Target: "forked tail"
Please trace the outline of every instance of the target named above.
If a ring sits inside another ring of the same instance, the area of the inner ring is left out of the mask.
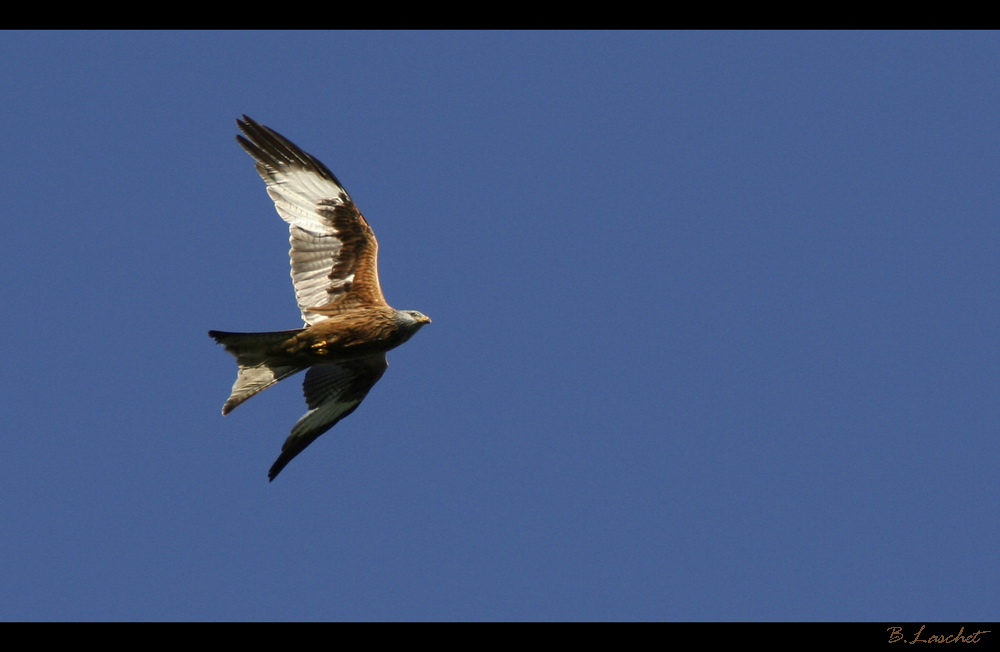
[[[272,359],[271,355],[275,347],[303,329],[285,331],[257,333],[235,333],[216,331],[209,331],[210,336],[225,347],[226,351],[236,357],[239,366],[238,375],[229,398],[222,408],[222,414],[226,415],[237,406],[259,392],[287,377],[305,368],[304,366],[290,365]]]

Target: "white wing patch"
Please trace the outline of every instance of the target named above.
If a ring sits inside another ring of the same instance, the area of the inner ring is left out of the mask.
[[[344,279],[333,280],[329,278],[333,265],[338,258],[342,245],[341,240],[334,235],[318,235],[307,231],[295,225],[290,225],[290,245],[291,274],[298,304],[304,321],[311,325],[328,318],[311,312],[307,308],[325,305],[329,300],[332,289],[338,289],[353,282],[354,274],[350,274]]]
[[[306,309],[328,304],[332,294],[348,289],[354,280],[353,274],[341,279],[329,279],[339,257],[344,243],[330,218],[335,207],[352,204],[349,195],[324,166],[281,136],[244,116],[245,122],[237,122],[248,140],[238,136],[239,142],[256,161],[256,169],[267,185],[267,191],[280,217],[289,224],[291,275],[299,308],[307,325],[312,325],[328,318]]]
[[[282,168],[274,171],[268,167],[262,175],[268,185],[268,194],[274,201],[277,212],[289,224],[291,275],[298,305],[306,324],[312,325],[328,318],[311,312],[307,308],[324,305],[329,302],[330,290],[354,281],[352,276],[331,282],[329,276],[338,258],[342,245],[337,232],[329,220],[318,208],[321,200],[326,212],[332,205],[344,205],[346,194],[342,187],[308,170]]]
[[[291,430],[290,439],[296,439],[302,435],[315,436],[315,432],[321,429],[325,430],[338,421],[340,417],[354,408],[362,401],[359,399],[345,402],[330,401],[314,409],[310,410],[299,419]]]
[[[321,234],[328,233],[330,228],[328,221],[316,211],[316,203],[323,198],[339,205],[345,204],[340,199],[340,193],[346,195],[346,191],[334,182],[323,178],[308,170],[292,168],[284,165],[278,170],[274,170],[267,166],[262,174],[268,186],[267,192],[274,202],[279,215],[287,222],[311,232]]]

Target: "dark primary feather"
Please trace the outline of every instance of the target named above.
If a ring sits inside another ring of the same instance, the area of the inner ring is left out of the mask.
[[[274,170],[282,164],[300,167],[313,172],[326,179],[333,181],[338,186],[342,185],[332,172],[321,162],[299,148],[281,135],[267,127],[256,122],[244,114],[241,120],[237,120],[237,125],[251,140],[237,134],[236,139],[245,150],[260,163],[269,163]]]

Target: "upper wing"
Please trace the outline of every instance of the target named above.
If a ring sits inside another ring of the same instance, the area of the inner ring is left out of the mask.
[[[245,116],[236,123],[246,138],[237,134],[238,143],[256,160],[256,169],[267,185],[268,194],[274,202],[278,213],[290,226],[290,242],[291,274],[303,320],[310,325],[322,321],[326,316],[357,305],[384,305],[385,301],[380,288],[377,271],[377,242],[371,229],[335,176],[320,162],[277,133]]]
[[[298,420],[282,447],[282,452],[269,471],[269,479],[273,480],[288,463],[292,459],[319,437],[341,420],[352,413],[387,369],[388,364],[384,353],[346,362],[321,364],[310,367],[303,382],[303,389],[309,411]]]

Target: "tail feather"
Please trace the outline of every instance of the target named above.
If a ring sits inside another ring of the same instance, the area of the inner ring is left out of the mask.
[[[229,398],[221,409],[224,416],[240,404],[261,391],[306,367],[295,365],[290,365],[285,361],[279,362],[270,358],[275,347],[300,331],[301,329],[287,331],[260,333],[233,333],[210,330],[209,335],[225,347],[226,351],[236,357],[239,367],[238,374]]]

